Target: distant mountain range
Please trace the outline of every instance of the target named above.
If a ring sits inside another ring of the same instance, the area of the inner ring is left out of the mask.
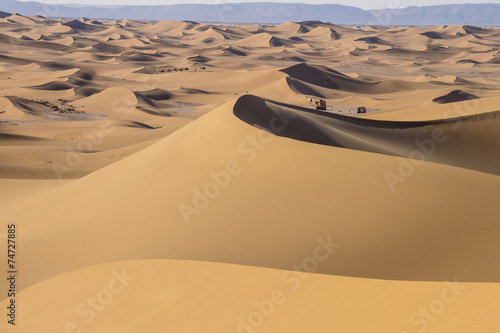
[[[378,17],[382,25],[465,25],[488,26],[500,26],[500,4],[458,4],[456,5],[449,5],[427,6],[419,7],[413,6],[397,10],[378,10],[368,11],[373,15]]]
[[[286,21],[302,21],[315,20],[340,24],[371,25],[468,25],[489,26],[500,26],[500,5],[494,4],[473,4],[429,6],[418,7],[414,6],[401,9],[391,10],[387,9],[366,11],[356,7],[331,4],[317,5],[294,3],[270,3],[266,2],[246,3],[232,3],[211,5],[197,4],[164,5],[156,6],[89,6],[49,5],[36,2],[21,2],[14,0],[1,0],[0,11],[11,13],[18,13],[24,15],[38,15],[54,18],[79,18],[83,17],[97,19],[125,19],[148,20],[187,20],[204,22],[231,23],[282,23]],[[4,15],[0,12],[0,17]]]

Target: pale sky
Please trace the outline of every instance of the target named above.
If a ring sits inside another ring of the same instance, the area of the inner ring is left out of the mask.
[[[453,4],[476,3],[500,3],[500,1],[470,0],[332,0],[276,0],[270,1],[248,0],[30,0],[52,4],[57,4],[62,5],[66,4],[105,5],[162,5],[184,3],[201,3],[205,4],[226,3],[257,2],[294,2],[315,4],[328,3],[333,3],[358,7],[365,9],[398,8],[404,8],[410,6],[425,6],[430,5]],[[30,1],[28,0],[20,0],[23,1]]]

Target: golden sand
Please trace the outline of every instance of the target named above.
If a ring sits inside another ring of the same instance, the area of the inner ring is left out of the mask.
[[[500,232],[498,225],[500,177],[500,82],[498,72],[500,38],[497,30],[455,26],[439,26],[422,28],[346,27],[316,22],[282,24],[278,26],[226,26],[181,22],[58,20],[16,16],[0,19],[0,210],[2,251],[7,247],[7,225],[16,223],[18,248],[17,321],[14,328],[2,313],[1,332],[43,333],[66,332],[398,332],[498,332]],[[7,314],[9,281],[2,278],[0,304]],[[327,112],[314,110],[314,100],[327,100]],[[5,253],[1,252],[2,271],[7,271]],[[364,115],[355,112],[361,105],[369,111]]]

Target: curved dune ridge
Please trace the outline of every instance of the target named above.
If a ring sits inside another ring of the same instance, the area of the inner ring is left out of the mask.
[[[474,99],[477,99],[478,97],[472,94],[459,90],[454,90],[448,94],[435,98],[433,101],[437,103],[442,103],[442,104],[462,101]]]
[[[218,30],[212,27],[208,29],[194,36],[193,35],[193,39],[199,40],[201,39],[202,40],[207,38],[211,38],[221,40],[229,39],[227,37]]]
[[[311,110],[245,96],[238,101],[234,110],[236,116],[246,122],[261,129],[273,132],[273,120],[278,114],[287,119],[288,124],[278,135],[302,141],[338,147],[411,158],[423,158],[429,161],[451,165],[500,175],[500,155],[496,154],[500,149],[500,133],[494,130],[500,126],[500,111],[478,114],[456,118],[451,118],[440,120],[404,122],[363,119]],[[423,153],[430,155],[425,158]],[[467,100],[471,97],[460,99]]]
[[[272,28],[272,31],[275,33],[285,34],[288,35],[301,34],[309,32],[310,30],[308,27],[299,23],[289,21]]]
[[[315,27],[315,28],[302,35],[301,37],[307,40],[312,40],[329,41],[333,39],[335,40],[340,39],[340,35],[337,32],[337,31],[329,27]]]
[[[251,47],[279,47],[293,44],[293,41],[286,40],[272,35],[263,31],[262,33],[256,34],[252,36],[238,41],[236,45],[240,46]]]
[[[350,77],[341,73],[324,66],[312,66],[303,63],[281,70],[289,76],[288,82],[293,91],[306,95],[314,95],[315,86],[324,89],[332,91],[328,94],[334,94],[334,91],[342,91],[367,94],[382,94],[414,89],[417,87],[418,83],[413,83],[401,82],[391,80],[371,81]],[[311,89],[304,91],[303,86],[312,85]]]

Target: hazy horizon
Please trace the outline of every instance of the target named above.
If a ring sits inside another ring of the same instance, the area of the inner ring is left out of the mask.
[[[111,5],[121,6],[134,5],[161,5],[184,4],[219,4],[232,3],[265,2],[295,3],[318,4],[338,4],[348,6],[358,7],[366,10],[377,9],[387,9],[404,8],[412,6],[427,6],[453,4],[500,4],[499,1],[463,0],[450,1],[444,0],[440,1],[432,0],[414,1],[416,0],[376,0],[372,1],[366,0],[357,0],[352,1],[346,0],[331,1],[311,0],[281,0],[265,1],[243,0],[234,1],[228,0],[221,1],[219,0],[206,1],[194,0],[186,0],[182,1],[176,0],[34,0],[38,2],[55,5],[85,5],[94,6],[98,5],[102,6]],[[23,2],[34,2],[32,0],[17,0]]]

